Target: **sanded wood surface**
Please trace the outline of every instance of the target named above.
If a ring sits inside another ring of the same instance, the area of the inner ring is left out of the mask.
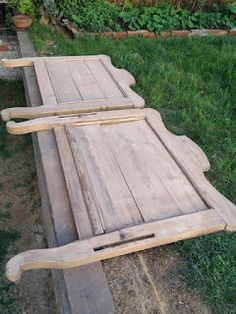
[[[206,156],[198,146],[185,136],[176,136],[170,133],[165,127],[158,112],[151,109],[137,109],[97,113],[92,115],[39,118],[32,121],[23,122],[13,124],[18,134],[46,129],[54,130],[71,205],[77,230],[85,232],[84,240],[69,245],[65,247],[42,251],[24,252],[10,260],[7,266],[7,275],[10,280],[19,279],[22,270],[38,268],[69,268],[83,265],[116,256],[208,233],[226,229],[232,230],[236,228],[236,207],[210,185],[202,173],[209,169],[209,163]]]
[[[83,236],[78,234],[74,221],[70,202],[67,190],[54,133],[53,131],[44,131],[32,134],[35,153],[35,159],[42,203],[42,216],[49,247],[55,247],[67,244]],[[95,314],[101,313],[102,314],[115,312],[114,304],[101,262],[91,264],[71,269],[59,270],[52,270],[52,285],[54,290],[57,307],[56,312],[63,314],[76,314],[80,313]],[[32,108],[44,109],[33,67],[28,67],[23,69],[23,75],[26,94],[27,105]],[[21,52],[22,56],[31,56],[35,54],[27,32],[17,32]]]
[[[2,60],[2,65],[7,67],[20,66],[34,66],[38,84],[43,104],[42,108],[14,108],[2,110],[2,119],[7,121],[13,118],[33,118],[58,114],[65,114],[118,109],[139,108],[144,106],[144,100],[129,87],[135,83],[133,76],[128,72],[124,70],[115,68],[111,63],[110,57],[103,55],[97,55],[95,56],[57,57],[36,58],[9,60]]]

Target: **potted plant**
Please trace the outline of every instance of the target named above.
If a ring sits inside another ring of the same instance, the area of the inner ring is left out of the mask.
[[[31,26],[35,12],[35,6],[33,2],[33,0],[10,0],[7,5],[9,9],[11,9],[13,14],[12,19],[12,21],[15,27],[19,29],[25,29]]]

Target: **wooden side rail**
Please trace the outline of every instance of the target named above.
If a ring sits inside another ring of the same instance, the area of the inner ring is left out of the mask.
[[[17,122],[11,121],[7,122],[7,129],[9,133],[17,135],[46,130],[51,130],[56,127],[64,125],[69,123],[75,124],[79,126],[83,126],[93,124],[113,124],[141,120],[145,118],[145,114],[141,110],[137,109],[135,110],[130,110],[128,115],[126,111],[119,111],[119,110],[107,113],[107,112],[96,113],[75,115],[76,116],[56,116],[45,118],[40,118],[34,119],[29,121],[16,123]]]
[[[11,281],[19,280],[24,270],[46,268],[51,269],[62,269],[71,268],[122,255],[166,244],[184,239],[198,236],[225,229],[225,224],[215,210],[210,209],[199,213],[195,213],[140,225],[97,236],[89,239],[74,242],[61,247],[49,249],[32,250],[20,253],[14,257],[7,263],[6,270],[6,276]]]
[[[32,57],[13,59],[2,59],[0,65],[7,68],[24,67],[30,67],[34,65],[34,61],[41,60],[65,60],[65,59],[69,60],[78,59],[78,56],[60,56],[56,57]],[[87,57],[87,59],[91,60],[91,58],[98,59],[103,55],[98,55],[96,56],[83,56],[84,61]]]
[[[89,101],[77,102],[68,104],[52,105],[45,105],[37,107],[17,107],[7,108],[1,111],[1,117],[3,121],[8,121],[12,119],[33,119],[42,117],[46,117],[58,115],[78,114],[99,111],[98,109],[100,108],[100,111],[105,111],[108,107],[108,106],[113,104],[116,100],[103,99],[105,100]],[[120,105],[116,105],[116,110],[130,108],[128,99],[123,98],[125,99],[121,99]]]

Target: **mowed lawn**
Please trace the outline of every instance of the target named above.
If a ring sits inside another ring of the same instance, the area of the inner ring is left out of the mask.
[[[106,54],[110,56],[114,65],[128,70],[136,77],[137,85],[133,88],[145,98],[146,106],[156,109],[160,112],[165,124],[173,133],[181,135],[186,134],[197,143],[206,152],[213,169],[206,175],[219,191],[236,204],[236,38],[231,37],[199,38],[171,38],[167,40],[157,40],[141,38],[132,38],[115,41],[111,39],[87,37],[71,40],[48,26],[35,24],[30,31],[35,47],[41,54],[50,55],[67,55]],[[175,245],[186,261],[186,268],[182,270],[186,279],[193,288],[200,292],[205,301],[211,304],[215,313],[235,313],[236,309],[236,234],[224,232],[199,238],[180,242]]]

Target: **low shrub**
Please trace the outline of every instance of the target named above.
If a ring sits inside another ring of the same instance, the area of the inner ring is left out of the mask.
[[[227,7],[223,8],[215,4],[212,8],[211,12],[200,11],[192,12],[188,10],[179,8],[178,10],[169,5],[149,7],[125,7],[121,8],[116,5],[109,2],[100,0],[93,2],[89,1],[83,4],[75,0],[69,0],[75,3],[74,9],[68,10],[64,15],[70,19],[73,24],[73,27],[78,27],[79,29],[91,32],[98,32],[113,31],[146,29],[152,32],[160,33],[164,31],[168,31],[180,29],[209,28],[220,28],[229,29],[234,27],[236,19],[236,3],[229,4]],[[66,10],[67,6],[63,8]]]
[[[121,31],[122,29],[119,23],[120,17],[120,10],[117,5],[101,0],[93,2],[88,2],[84,5],[79,7],[81,8],[69,16],[72,21],[74,26],[78,26],[83,29],[87,31],[94,32],[101,32],[114,30],[117,31]]]
[[[153,32],[159,33],[166,31],[186,29],[202,28],[217,29],[215,28],[232,29],[236,24],[236,3],[228,0],[217,0],[219,1],[203,0],[198,1],[192,0],[188,1],[184,0],[136,1],[130,0],[125,0],[123,6],[119,6],[109,1],[101,0],[54,0],[48,6],[49,0],[39,0],[37,6],[42,7],[50,18],[54,11],[59,17],[63,17],[69,19],[73,26],[83,31],[94,32],[99,32],[114,31],[146,29]],[[156,6],[139,6],[138,4],[148,3],[151,4],[156,3]],[[204,10],[207,7],[212,9],[210,11]],[[199,10],[195,11],[196,7]]]
[[[34,0],[9,0],[6,7],[7,11],[15,11],[15,13],[21,14],[25,14],[30,16],[34,16],[35,14],[35,5],[33,1]]]
[[[81,8],[83,8],[86,4],[87,3],[92,1],[88,0],[61,0],[57,0],[56,3],[59,9],[65,17],[71,18],[73,16],[71,15],[77,14],[80,12]]]
[[[131,7],[144,6],[158,6],[169,5],[176,9],[186,9],[192,11],[203,10],[207,9],[209,10],[216,4],[220,5],[221,7],[225,7],[230,3],[232,3],[236,1],[234,0],[110,0],[110,2],[114,2],[120,6],[127,6]]]
[[[228,29],[233,28],[236,23],[236,4],[230,4],[226,9],[222,11],[219,6],[215,5],[212,12],[208,12],[200,11],[193,12],[183,9],[175,9],[171,6],[134,8],[127,10],[121,11],[120,16],[125,23],[125,27],[130,30],[145,29],[159,33],[163,31],[169,31],[179,29],[209,28],[223,28]]]

